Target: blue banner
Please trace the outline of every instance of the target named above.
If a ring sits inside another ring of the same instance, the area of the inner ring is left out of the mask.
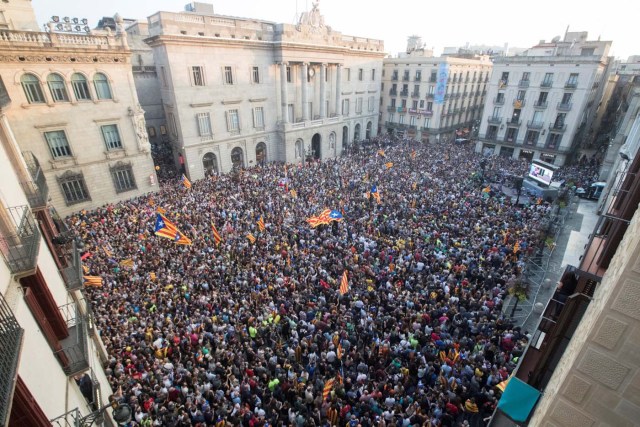
[[[446,87],[448,76],[448,63],[444,62],[439,64],[439,66],[435,90],[434,99],[435,104],[443,104],[446,92]]]

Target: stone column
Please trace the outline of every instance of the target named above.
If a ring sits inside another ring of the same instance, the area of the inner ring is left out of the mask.
[[[281,114],[283,123],[289,123],[291,118],[288,117],[288,106],[287,75],[287,70],[288,62],[280,62],[280,66],[281,104]]]
[[[341,83],[342,65],[337,63],[336,68],[336,85],[335,108],[335,114],[336,116],[341,115]]]
[[[308,77],[308,63],[302,63],[301,70],[301,90],[302,112],[304,121],[309,121],[308,94],[308,81],[307,83]]]
[[[324,63],[321,64],[320,81],[320,118],[326,118],[327,114],[326,107],[326,79],[327,65]]]

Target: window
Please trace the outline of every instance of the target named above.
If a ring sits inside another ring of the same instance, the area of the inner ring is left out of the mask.
[[[501,116],[501,107],[494,107],[492,117],[496,118],[500,118]]]
[[[522,79],[523,82],[528,82],[530,79],[530,72],[523,72]]]
[[[548,92],[540,92],[538,102],[539,105],[541,105],[547,102]]]
[[[44,135],[50,150],[52,157],[55,159],[72,156],[69,144],[64,131],[62,129],[57,131],[53,131],[45,132]]]
[[[114,166],[110,168],[111,175],[113,180],[116,193],[126,192],[137,188],[134,177],[131,164],[125,164],[120,162]]]
[[[430,121],[431,119],[429,118],[425,118],[424,123],[424,128],[426,129],[430,128]]]
[[[416,126],[417,124],[417,116],[413,115],[415,116],[410,116],[410,126]]]
[[[253,67],[252,68],[252,83],[259,84],[260,82],[260,76],[259,67],[255,66]]]
[[[502,72],[502,74],[501,78],[499,82],[499,88],[501,88],[507,85],[508,84],[509,76],[509,72]]]
[[[160,66],[160,72],[162,84],[163,87],[167,87],[168,86],[168,82],[166,72],[166,70],[164,66]]]
[[[291,68],[290,66],[286,66],[286,79],[288,83],[291,83],[292,80],[291,75]]]
[[[414,110],[418,108],[418,102],[419,101],[416,100],[412,101],[412,109],[414,109]]]
[[[288,104],[287,107],[289,121],[294,121],[294,104]]]
[[[155,127],[151,126],[150,125],[147,129],[149,137],[154,137],[156,136],[156,132]]]
[[[368,111],[370,112],[374,111],[375,105],[375,97],[373,96],[369,96],[368,103]]]
[[[117,127],[114,123],[110,125],[101,126],[102,135],[107,149],[108,150],[122,149],[122,142]]]
[[[97,73],[94,77],[94,84],[96,92],[97,98],[101,100],[108,99],[112,99],[112,94],[110,86],[107,77],[102,73]]]
[[[416,70],[415,75],[415,81],[421,81],[421,70]]]
[[[397,80],[398,78],[398,71],[396,70],[394,70],[392,74],[392,80]]]
[[[562,137],[562,134],[552,133],[550,133],[548,139],[547,144],[547,148],[554,149],[555,149],[560,145]]]
[[[525,141],[528,145],[534,145],[536,144],[538,139],[539,133],[538,131],[529,130],[527,133],[527,135]]]
[[[165,135],[167,134],[166,127],[165,125],[160,125],[160,131],[161,135]]]
[[[429,82],[434,83],[437,81],[437,72],[435,71],[431,71],[431,73],[430,77]]]
[[[356,106],[355,111],[356,109],[356,114],[361,114],[362,112],[362,105],[363,101],[362,97],[358,97],[356,100]]]
[[[230,132],[240,132],[239,114],[237,109],[233,109],[226,112],[227,126],[227,130]]]
[[[431,101],[427,102],[427,111],[433,111],[433,102],[429,102]]]
[[[542,85],[547,87],[552,85],[553,81],[553,73],[545,73],[544,79],[543,80]]]
[[[566,115],[566,113],[558,113],[554,122],[554,127],[559,128],[563,127],[565,123]]]
[[[230,66],[225,66],[224,69],[224,78],[225,84],[229,84],[230,85],[234,84],[233,73],[232,67]]]
[[[27,99],[30,104],[39,103],[45,103],[45,99],[41,88],[39,79],[35,75],[31,74],[24,74],[21,78],[21,83]]]
[[[198,131],[200,136],[212,136],[212,131],[210,117],[210,113],[199,113],[196,115],[198,127]]]
[[[351,79],[351,69],[349,68],[345,68],[344,70],[346,75],[346,79],[345,79],[348,83]]]
[[[575,87],[577,86],[579,74],[577,73],[571,73],[567,82],[567,85],[572,85],[570,86]]]
[[[406,108],[407,106],[407,101],[406,99],[402,99],[401,102],[401,104],[402,108]]]
[[[542,112],[538,111],[535,111],[533,116],[532,121],[533,124],[540,125],[542,122]]]
[[[390,122],[394,122],[395,120],[395,115],[394,113],[390,113],[389,116],[389,120]]]
[[[91,97],[88,85],[87,80],[84,75],[78,73],[74,73],[71,78],[71,81],[75,97],[77,101],[91,100]]]
[[[405,115],[403,114],[404,115],[399,115],[399,122],[400,124],[404,124],[405,120]]]
[[[168,115],[169,129],[171,133],[172,136],[177,137],[177,125],[174,114],[171,112],[169,112]]]
[[[90,200],[90,196],[82,173],[75,174],[70,172],[68,172],[58,179],[66,204],[71,205],[83,202],[83,201]]]
[[[570,103],[572,98],[572,93],[564,93],[563,96],[561,103],[561,104],[565,104],[565,105]]]
[[[342,103],[342,115],[346,115],[345,116],[349,115],[349,99],[344,99]]]
[[[371,81],[375,81],[376,77],[376,69],[372,69],[371,72]]]
[[[253,110],[253,118],[254,128],[259,129],[264,129],[265,125],[264,124],[264,108],[262,107],[255,107]]]
[[[196,86],[204,86],[204,74],[203,67],[201,66],[194,66],[192,67],[192,71],[193,85]]]
[[[516,99],[522,101],[524,100],[526,92],[525,90],[519,90],[517,94],[517,95]]]
[[[391,101],[391,107],[394,107],[395,109],[396,103],[396,98],[392,98]]]
[[[359,81],[363,81],[363,70],[364,69],[360,68],[358,70],[358,79]]]
[[[432,85],[430,85],[428,90],[428,94],[430,95],[434,95],[434,86]]]

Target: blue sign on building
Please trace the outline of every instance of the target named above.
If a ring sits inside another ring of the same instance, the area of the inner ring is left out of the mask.
[[[446,87],[448,76],[448,64],[445,62],[439,64],[439,67],[437,76],[435,92],[434,97],[434,102],[437,104],[443,104],[446,92]]]

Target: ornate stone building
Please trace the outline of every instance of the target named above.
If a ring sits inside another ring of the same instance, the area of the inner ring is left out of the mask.
[[[21,150],[38,162],[49,186],[52,203],[62,215],[82,209],[88,209],[153,191],[158,188],[142,109],[139,105],[132,77],[130,50],[120,20],[118,30],[94,31],[90,33],[72,33],[58,32],[52,23],[47,32],[40,32],[33,16],[25,12],[26,5],[30,6],[30,1],[15,0],[5,5],[3,13],[8,28],[0,30],[0,71],[11,105],[3,110]]]
[[[297,25],[280,24],[252,19],[214,15],[212,5],[196,3],[182,13],[158,12],[148,18],[150,39],[145,40],[153,49],[161,86],[169,137],[173,145],[176,157],[182,155],[188,177],[198,179],[209,173],[230,171],[235,166],[252,166],[262,162],[279,161],[299,164],[306,158],[322,159],[339,156],[344,148],[353,141],[373,136],[377,133],[383,48],[383,41],[343,35],[326,25],[316,2],[311,11],[303,13]]]

